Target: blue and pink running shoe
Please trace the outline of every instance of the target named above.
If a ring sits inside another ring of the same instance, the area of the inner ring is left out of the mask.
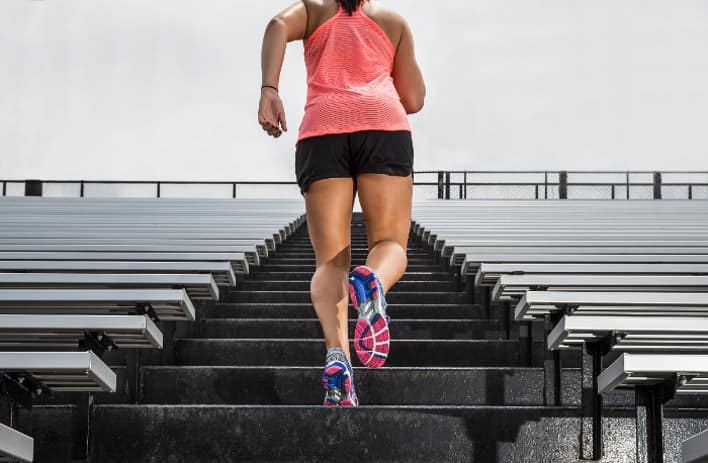
[[[323,372],[322,383],[323,388],[327,391],[324,401],[324,406],[334,406],[357,407],[359,404],[354,385],[354,376],[353,369],[344,352],[341,348],[333,348],[328,350],[325,367]]]
[[[355,328],[354,339],[354,347],[357,355],[363,365],[369,368],[378,368],[384,365],[388,357],[390,346],[390,338],[389,327],[390,319],[386,314],[387,305],[381,282],[374,270],[366,266],[358,266],[352,270],[349,280],[349,290],[352,303],[354,307],[358,312],[358,320]]]

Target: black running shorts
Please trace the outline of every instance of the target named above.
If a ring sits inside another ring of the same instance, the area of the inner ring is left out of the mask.
[[[391,131],[369,130],[357,132],[319,136],[303,139],[296,145],[295,166],[297,182],[302,196],[314,181],[329,178],[355,177],[364,173],[375,173],[406,177],[413,173],[414,153],[411,133],[407,131]]]

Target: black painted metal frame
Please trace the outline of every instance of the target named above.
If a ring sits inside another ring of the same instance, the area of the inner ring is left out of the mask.
[[[610,199],[626,199],[617,197],[617,188],[624,188],[629,199],[631,187],[651,187],[653,191],[653,199],[662,199],[662,187],[681,187],[687,190],[686,199],[693,199],[695,187],[708,187],[708,182],[664,182],[665,175],[704,175],[708,176],[708,172],[656,171],[417,171],[413,172],[414,186],[422,186],[437,187],[437,199],[468,199],[468,187],[487,186],[516,188],[521,187],[532,187],[535,193],[533,199],[539,200],[551,198],[548,190],[558,188],[559,199],[568,199],[569,186],[580,187],[611,187]],[[84,197],[86,185],[152,185],[155,189],[155,197],[162,197],[162,187],[171,185],[231,186],[231,198],[237,198],[238,186],[297,186],[295,181],[167,181],[73,180],[0,180],[2,187],[2,196],[7,196],[7,187],[11,184],[24,184],[26,196],[41,196],[43,184],[60,184],[77,185],[79,189],[79,197]],[[484,181],[472,181],[471,178],[477,175],[543,175],[543,181],[520,181],[516,182]],[[569,175],[602,175],[624,176],[623,182],[569,182]],[[437,175],[437,182],[415,181],[416,175]],[[652,182],[636,182],[631,180],[632,175],[652,175]],[[462,176],[462,181],[455,181],[452,176]]]

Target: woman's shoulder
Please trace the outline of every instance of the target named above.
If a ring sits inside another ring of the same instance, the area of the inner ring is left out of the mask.
[[[381,28],[389,37],[397,49],[400,42],[403,31],[406,26],[406,22],[402,15],[386,5],[382,2],[375,0],[367,0],[363,7],[363,12],[377,23]]]
[[[401,36],[406,23],[403,17],[391,8],[377,0],[367,0],[362,7],[362,11],[379,25],[388,36],[397,48]],[[339,4],[338,0],[302,0],[307,10],[308,16],[308,24],[306,37],[310,35],[321,25],[339,12]]]

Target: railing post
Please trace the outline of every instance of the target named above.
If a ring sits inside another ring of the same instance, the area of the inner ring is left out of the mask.
[[[440,171],[438,173],[438,199],[444,199],[444,172]]]
[[[237,184],[235,183],[233,183],[232,188],[233,186],[232,193],[232,198],[235,199],[236,199],[237,195]]]
[[[25,196],[43,196],[43,184],[41,180],[25,180]]]
[[[559,199],[568,199],[568,171],[560,171],[559,174]]]
[[[85,187],[83,179],[80,183],[80,197],[82,198],[84,197]]]
[[[445,177],[445,199],[449,200],[450,198],[450,192],[451,176],[450,172],[446,172]]]
[[[546,170],[544,173],[544,199],[548,200],[548,173]]]
[[[157,190],[157,198],[160,198],[161,196],[161,182],[157,182],[156,186]]]
[[[662,176],[661,172],[654,172],[653,179],[653,195],[654,199],[662,199]]]
[[[692,185],[689,184],[688,187],[688,199],[691,200],[693,199],[693,190]]]
[[[5,181],[3,181],[2,195],[3,197],[6,196],[7,184],[7,182]]]
[[[632,199],[630,197],[630,174],[628,170],[626,173],[626,199],[628,200]]]
[[[464,198],[462,199],[467,199],[467,172],[464,172]]]

